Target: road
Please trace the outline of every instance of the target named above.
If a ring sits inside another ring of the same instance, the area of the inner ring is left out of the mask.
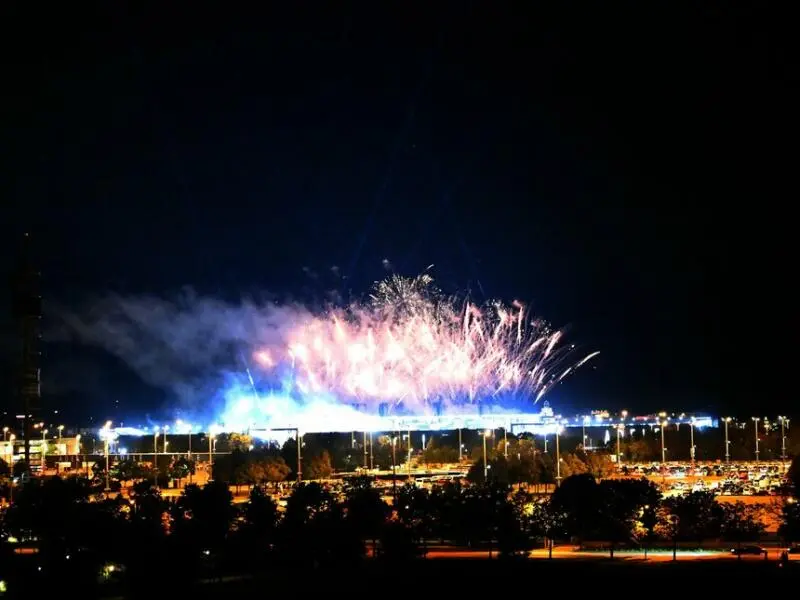
[[[427,559],[488,559],[490,550],[435,545],[428,546]],[[553,559],[566,560],[609,560],[609,553],[596,551],[579,551],[570,545],[561,545],[553,547]],[[737,561],[736,557],[732,556],[729,550],[721,549],[719,550],[693,551],[679,550],[677,554],[677,561]],[[648,551],[647,562],[659,562],[672,561],[673,556],[671,551]],[[614,559],[644,562],[644,556],[643,552],[617,551]],[[533,559],[548,559],[548,551],[544,549],[537,549],[530,552],[529,557]],[[768,557],[769,561],[778,561],[780,556],[781,549],[768,549]],[[764,556],[743,556],[742,561],[764,560]],[[800,560],[800,556],[793,555],[790,560]],[[492,557],[496,557],[498,552],[492,551]]]

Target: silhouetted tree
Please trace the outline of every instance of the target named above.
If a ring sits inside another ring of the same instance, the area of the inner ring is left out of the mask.
[[[394,564],[413,560],[425,554],[420,547],[417,536],[412,528],[401,522],[387,522],[382,526],[380,539],[381,543],[381,559]]]
[[[374,556],[378,536],[390,512],[390,508],[381,498],[380,494],[371,484],[370,478],[362,477],[352,479],[349,483],[345,505],[348,521],[359,535],[372,541]]]
[[[324,450],[320,453],[312,458],[307,468],[306,473],[307,477],[311,479],[329,479],[333,472],[333,468],[331,462],[331,458],[328,450]]]
[[[298,484],[288,501],[284,517],[278,532],[278,542],[279,548],[275,555],[278,560],[285,561],[289,564],[308,564],[313,566],[355,564],[364,554],[364,545],[356,530],[347,523],[344,517],[343,507],[337,503],[331,494],[316,482]]]
[[[793,493],[796,498],[800,496],[800,454],[795,456],[791,463],[787,472],[787,479],[793,489]]]
[[[800,541],[800,502],[796,502],[795,498],[791,498],[783,503],[781,514],[781,522],[779,528],[779,533],[784,540],[790,544]]]
[[[548,549],[548,557],[552,560],[552,553],[555,540],[568,535],[567,531],[567,518],[566,514],[549,500],[537,501],[531,505],[528,521],[532,535],[543,538]]]
[[[665,499],[661,504],[665,510],[664,516],[668,520],[670,516],[677,517],[677,526],[675,535],[678,540],[688,540],[700,542],[720,536],[724,514],[721,507],[717,502],[712,492],[691,492],[684,496],[676,496]]]
[[[743,542],[758,540],[765,528],[760,512],[760,507],[752,505],[747,505],[742,502],[720,504],[722,511],[721,532],[723,539],[736,542],[740,548]]]
[[[565,527],[569,535],[577,537],[582,541],[589,539],[595,534],[598,525],[602,519],[602,514],[605,509],[600,489],[592,475],[588,474],[580,474],[567,477],[555,491],[551,497],[550,503],[553,510],[566,516]]]

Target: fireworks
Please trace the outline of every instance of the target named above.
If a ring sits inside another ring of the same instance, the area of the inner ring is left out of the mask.
[[[182,418],[246,429],[254,424],[275,427],[300,425],[305,431],[323,431],[327,427],[378,428],[378,414],[448,417],[523,409],[524,403],[532,404],[596,354],[575,357],[574,347],[562,344],[562,333],[536,317],[522,303],[478,305],[464,297],[448,296],[438,289],[427,273],[414,278],[392,277],[377,283],[364,301],[319,312],[294,303],[229,302],[188,292],[176,298],[108,296],[79,312],[62,311],[63,337],[99,347],[123,362],[148,385],[164,390]]]
[[[323,316],[310,317],[290,328],[279,346],[260,348],[254,355],[263,370],[271,372],[290,364],[294,388],[305,397],[332,396],[341,400],[374,408],[378,405],[400,406],[410,412],[430,412],[437,404],[449,407],[523,396],[537,402],[546,392],[576,369],[599,353],[595,352],[571,364],[565,362],[573,348],[559,345],[563,334],[528,313],[525,306],[517,302],[509,306],[494,302],[479,306],[456,297],[447,297],[435,286],[431,277],[425,274],[413,278],[392,277],[376,284],[368,302],[330,310]]]

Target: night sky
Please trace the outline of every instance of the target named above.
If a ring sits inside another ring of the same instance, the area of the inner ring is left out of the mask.
[[[690,12],[605,2],[556,13],[501,10],[497,3],[436,3],[436,12],[412,2],[368,10],[338,7],[325,12],[301,2],[296,14],[267,12],[249,14],[139,13],[116,2],[99,12],[30,13],[4,5],[0,134],[0,271],[9,276],[22,232],[31,231],[36,242],[45,306],[74,306],[106,292],[168,294],[185,287],[232,300],[263,291],[303,299],[335,286],[359,295],[387,273],[383,259],[399,274],[414,275],[428,267],[447,291],[469,290],[478,298],[522,299],[555,324],[568,326],[569,341],[603,354],[554,393],[550,402],[566,409],[694,410],[741,414],[790,411],[795,400],[776,383],[790,343],[779,331],[789,327],[789,206],[797,192],[789,177],[790,156],[796,156],[796,100],[790,93],[790,52],[777,15],[757,11],[707,7]],[[44,348],[43,377],[47,403],[77,415],[111,413],[112,397],[130,410],[152,411],[166,401],[112,360],[74,345],[50,342]],[[0,404],[11,405],[9,367],[15,342],[3,297],[4,386]],[[55,311],[46,312],[45,334],[58,325]]]

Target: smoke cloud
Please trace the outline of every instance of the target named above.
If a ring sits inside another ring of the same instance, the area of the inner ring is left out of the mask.
[[[101,349],[123,362],[146,383],[169,392],[184,409],[202,411],[208,409],[225,387],[248,380],[247,371],[252,353],[259,347],[283,345],[289,330],[312,317],[308,309],[295,305],[281,305],[245,299],[236,304],[186,291],[176,298],[110,295],[93,301],[78,310],[69,310],[59,307],[55,312],[59,324],[47,337],[52,341],[71,341]]]

